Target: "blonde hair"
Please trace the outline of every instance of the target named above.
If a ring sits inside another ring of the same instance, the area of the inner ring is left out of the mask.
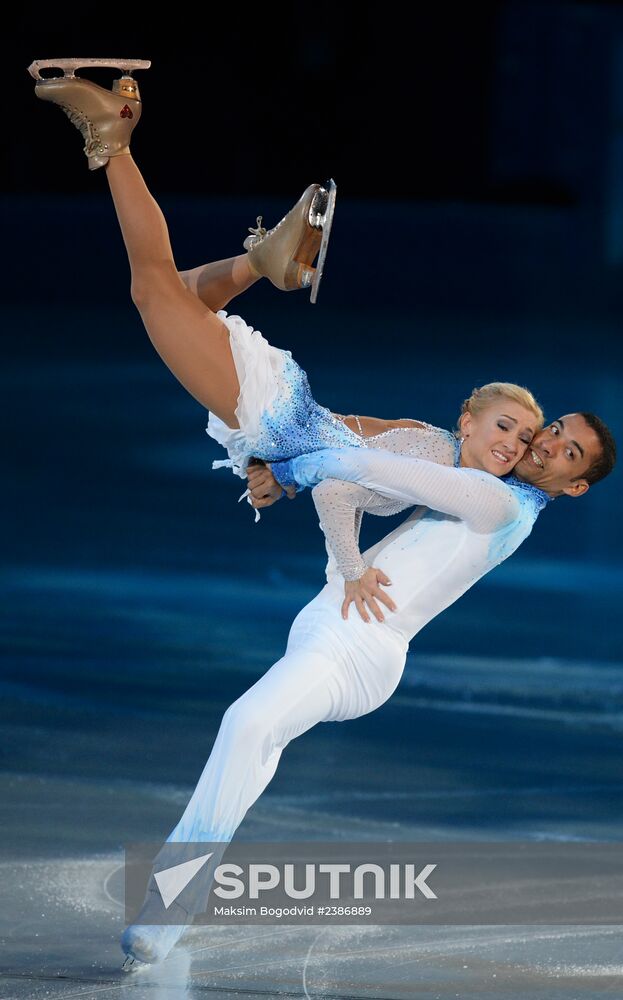
[[[463,402],[455,433],[460,437],[460,419],[466,411],[475,416],[483,411],[494,402],[502,398],[507,398],[516,402],[533,413],[538,423],[537,430],[542,428],[544,421],[544,412],[532,393],[526,388],[513,383],[503,382],[493,382],[484,385],[479,388],[474,388],[471,395]]]

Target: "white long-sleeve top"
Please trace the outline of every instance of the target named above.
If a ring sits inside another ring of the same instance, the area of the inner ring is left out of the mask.
[[[481,577],[513,553],[530,533],[537,516],[550,498],[544,491],[510,477],[504,480],[474,469],[448,467],[424,460],[371,449],[347,448],[322,450],[272,465],[273,474],[282,485],[312,486],[329,479],[340,479],[362,486],[393,499],[421,506],[393,531],[363,554],[367,563],[385,571],[392,581],[391,594],[398,607],[398,611],[386,614],[386,624],[407,642],[429,621],[458,598]],[[333,578],[329,567],[328,580]]]

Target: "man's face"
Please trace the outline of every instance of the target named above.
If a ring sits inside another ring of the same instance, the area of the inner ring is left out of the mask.
[[[581,477],[601,454],[601,445],[596,433],[579,413],[572,413],[557,419],[536,434],[521,461],[515,466],[514,473],[521,479],[541,488],[554,497],[563,494],[577,497],[588,490],[589,484]]]

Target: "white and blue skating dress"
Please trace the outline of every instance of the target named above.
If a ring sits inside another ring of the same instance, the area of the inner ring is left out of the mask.
[[[258,330],[253,329],[239,315],[228,315],[224,309],[216,313],[229,329],[231,349],[240,386],[236,415],[240,427],[231,429],[219,418],[210,412],[206,432],[227,450],[230,459],[213,463],[213,467],[230,464],[234,473],[245,479],[249,457],[255,456],[270,462],[292,457],[326,447],[356,447],[361,445],[361,438],[313,398],[306,373],[294,360],[290,351],[273,347]]]
[[[327,408],[317,403],[312,394],[307,375],[292,357],[291,352],[273,347],[259,331],[252,328],[239,316],[220,310],[217,314],[229,329],[231,349],[240,387],[236,411],[239,428],[231,428],[210,411],[206,433],[226,449],[229,458],[213,461],[212,468],[230,467],[235,475],[245,479],[249,460],[254,456],[269,462],[284,460],[325,448],[379,448],[448,465],[454,464],[458,455],[456,438],[450,431],[417,421],[418,426],[398,427],[367,438],[357,434]],[[386,497],[380,505],[368,496],[365,507],[370,513],[389,514],[405,509],[410,504],[390,502],[390,510]],[[261,513],[256,510],[256,522]]]

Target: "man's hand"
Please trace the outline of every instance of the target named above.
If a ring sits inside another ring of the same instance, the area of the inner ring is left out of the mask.
[[[384,621],[384,616],[376,601],[379,601],[392,611],[396,611],[396,606],[392,599],[380,589],[379,584],[391,585],[391,581],[384,572],[371,566],[357,581],[345,581],[345,598],[341,609],[342,617],[347,620],[350,603],[354,601],[361,617],[366,622],[370,621],[366,605],[366,603],[378,621]]]
[[[248,489],[250,490],[252,507],[258,508],[270,506],[282,497],[282,487],[273,476],[269,465],[262,462],[261,464],[250,464],[247,468]],[[296,487],[289,487],[285,490],[289,498],[293,499],[296,494]],[[252,463],[257,463],[262,460],[252,459]]]

